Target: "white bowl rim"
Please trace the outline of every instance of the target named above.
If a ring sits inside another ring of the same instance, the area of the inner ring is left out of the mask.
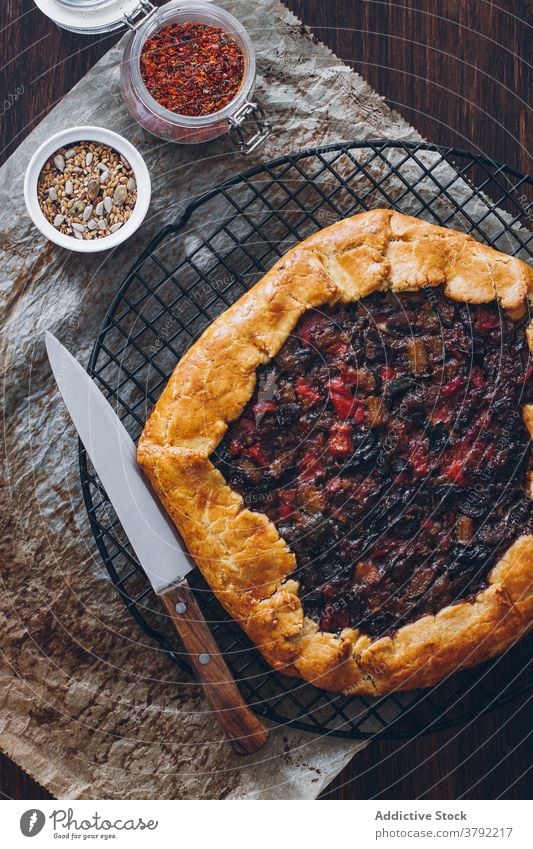
[[[124,137],[113,131],[100,126],[84,125],[73,127],[57,132],[40,145],[31,158],[26,170],[24,184],[24,198],[28,212],[34,224],[48,240],[63,248],[80,253],[94,253],[113,249],[133,235],[143,222],[151,202],[151,179],[146,163],[137,148]],[[137,183],[137,200],[130,218],[118,231],[107,236],[90,240],[80,240],[60,232],[47,220],[39,205],[37,192],[38,178],[46,162],[61,147],[80,141],[95,142],[109,145],[129,161]]]

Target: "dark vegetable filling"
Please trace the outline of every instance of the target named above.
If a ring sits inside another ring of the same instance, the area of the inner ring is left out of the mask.
[[[259,371],[255,392],[240,418],[230,426],[213,459],[230,485],[242,495],[247,507],[267,514],[296,555],[303,609],[324,630],[337,631],[347,626],[356,627],[374,637],[391,631],[416,618],[473,595],[485,586],[488,572],[513,541],[523,533],[533,533],[533,509],[527,493],[531,442],[521,416],[522,405],[533,402],[533,368],[524,331],[529,317],[514,322],[494,304],[470,306],[447,299],[439,289],[410,294],[374,294],[359,303],[307,312],[275,358]]]

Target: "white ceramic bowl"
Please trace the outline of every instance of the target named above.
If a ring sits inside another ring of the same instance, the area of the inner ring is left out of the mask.
[[[31,158],[25,174],[24,193],[26,206],[33,222],[46,238],[63,248],[80,253],[94,253],[114,248],[128,239],[140,227],[147,213],[151,198],[151,182],[149,173],[143,158],[134,146],[122,136],[108,129],[92,126],[81,126],[62,131],[54,135],[41,145]],[[90,240],[80,240],[60,232],[46,219],[39,205],[37,189],[39,176],[45,164],[58,149],[82,141],[95,142],[108,145],[124,156],[131,165],[137,185],[137,200],[130,217],[118,231],[107,236]]]

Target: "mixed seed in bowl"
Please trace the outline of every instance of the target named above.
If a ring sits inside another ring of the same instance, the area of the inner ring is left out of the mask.
[[[69,147],[60,148],[45,164],[40,175],[38,185],[38,198],[40,207],[47,220],[60,232],[80,240],[90,240],[108,236],[118,231],[131,216],[137,200],[137,186],[133,171],[128,161],[110,146],[96,142],[80,142]]]

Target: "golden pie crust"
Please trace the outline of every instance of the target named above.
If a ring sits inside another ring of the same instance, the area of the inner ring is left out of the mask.
[[[296,581],[290,577],[295,569],[295,556],[266,515],[245,508],[241,496],[231,488],[209,458],[233,420],[237,420],[253,393],[257,368],[276,355],[304,312],[310,308],[357,300],[379,290],[407,291],[444,284],[444,293],[451,299],[479,304],[497,299],[513,318],[524,314],[529,299],[533,301],[533,270],[525,263],[476,242],[473,237],[388,210],[375,210],[348,218],[320,231],[289,251],[249,292],[218,318],[181,359],[146,425],[138,446],[138,459],[213,591],[273,667],[330,691],[371,695],[432,685],[462,667],[469,667],[502,652],[528,631],[533,621],[533,535],[519,537],[488,575],[488,587],[469,600],[444,607],[435,615],[426,615],[377,640],[351,627],[338,634],[320,631],[316,623],[304,615]],[[524,420],[533,439],[533,404],[523,408]],[[527,330],[529,346],[533,352],[533,321]]]

